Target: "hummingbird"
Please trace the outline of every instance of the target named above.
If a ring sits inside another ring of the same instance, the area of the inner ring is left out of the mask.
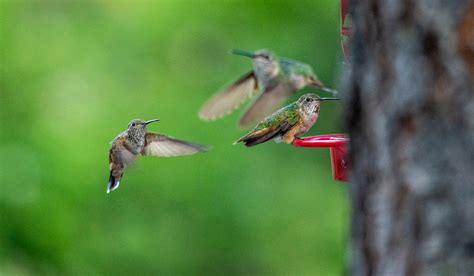
[[[123,175],[124,169],[131,165],[138,155],[167,157],[187,155],[207,151],[208,147],[204,145],[196,144],[161,134],[147,131],[147,125],[151,123],[159,121],[161,119],[155,119],[146,121],[139,119],[134,119],[128,124],[128,128],[117,136],[111,143],[109,154],[110,175],[106,193],[108,193],[118,188]]]
[[[275,53],[268,49],[263,49],[253,52],[249,52],[241,50],[233,50],[232,53],[238,55],[248,57],[253,60],[253,70],[244,75],[229,86],[218,92],[206,102],[200,110],[199,115],[202,120],[214,120],[229,114],[243,103],[247,98],[252,97],[261,91],[260,95],[256,99],[246,111],[239,121],[239,126],[243,127],[262,119],[277,109],[287,97],[306,86],[315,87],[335,95],[337,91],[327,87],[320,81],[310,65],[294,60],[278,57]]]
[[[320,110],[320,105],[322,101],[335,100],[339,100],[339,98],[322,98],[315,94],[305,94],[299,98],[296,102],[290,104],[282,108],[266,118],[254,127],[255,128],[246,135],[234,142],[234,144],[243,142],[248,148],[273,139],[277,142],[283,142],[289,144],[293,143],[294,140],[309,130],[316,122],[318,118]]]

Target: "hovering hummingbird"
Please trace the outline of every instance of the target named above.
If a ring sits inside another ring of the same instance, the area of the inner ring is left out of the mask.
[[[125,168],[132,164],[138,155],[146,155],[166,157],[188,155],[199,152],[203,152],[207,151],[207,146],[197,144],[177,139],[165,135],[147,131],[146,126],[153,122],[160,121],[157,119],[146,121],[139,119],[133,119],[128,125],[128,129],[118,135],[111,143],[111,147],[109,151],[110,177],[107,189],[107,193],[118,188]]]
[[[273,139],[277,142],[283,142],[289,144],[293,142],[298,136],[303,134],[309,130],[316,122],[318,118],[320,109],[320,105],[322,101],[333,100],[339,100],[339,98],[322,98],[315,94],[305,94],[299,98],[296,102],[290,104],[282,108],[266,118],[255,127],[252,131],[235,142],[234,144],[243,142],[248,148]]]
[[[335,90],[325,86],[318,78],[310,65],[297,61],[278,57],[270,50],[266,49],[262,49],[252,53],[240,50],[233,50],[233,54],[249,57],[253,59],[253,70],[246,74],[229,86],[225,88],[209,99],[201,109],[199,115],[202,120],[212,120],[220,118],[230,113],[234,110],[245,100],[249,97],[254,96],[257,92],[262,91],[259,96],[240,119],[239,125],[243,127],[262,119],[278,108],[281,104],[283,100],[305,86],[315,87],[333,94],[338,94]]]

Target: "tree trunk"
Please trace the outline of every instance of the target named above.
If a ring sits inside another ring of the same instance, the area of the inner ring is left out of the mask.
[[[344,88],[347,107],[346,121],[351,140],[350,145],[352,215],[352,233],[350,253],[351,266],[350,270],[352,275],[474,275],[474,3],[468,0],[352,0],[353,28],[350,60]]]

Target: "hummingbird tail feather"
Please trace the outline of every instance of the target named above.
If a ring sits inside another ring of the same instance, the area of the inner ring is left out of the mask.
[[[275,138],[277,137],[279,133],[268,133],[262,136],[252,137],[250,137],[243,141],[245,146],[248,147],[252,147],[256,145],[260,144]]]
[[[245,146],[250,147],[260,144],[278,137],[285,134],[288,130],[289,126],[286,122],[284,125],[283,123],[280,127],[273,129],[267,128],[254,132],[252,132],[241,138],[233,144],[243,142]]]
[[[107,188],[107,193],[109,193],[114,190],[118,188],[120,184],[120,182],[122,175],[119,176],[121,177],[117,177],[113,176],[112,172],[111,171]]]

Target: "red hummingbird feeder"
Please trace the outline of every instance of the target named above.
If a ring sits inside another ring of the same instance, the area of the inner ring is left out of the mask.
[[[294,140],[293,145],[299,147],[322,148],[329,148],[330,150],[332,173],[334,179],[340,181],[348,181],[347,145],[349,138],[347,134],[328,134],[324,135],[306,137]],[[351,27],[345,25],[347,16],[348,14],[349,0],[341,0],[341,35],[342,49],[346,62],[348,59],[348,53],[347,40],[351,33]]]
[[[348,177],[347,168],[347,144],[349,140],[348,136],[345,134],[328,134],[326,135],[312,136],[294,140],[293,145],[299,147],[322,148],[329,148],[330,150],[331,162],[333,178],[339,181],[347,181]]]

